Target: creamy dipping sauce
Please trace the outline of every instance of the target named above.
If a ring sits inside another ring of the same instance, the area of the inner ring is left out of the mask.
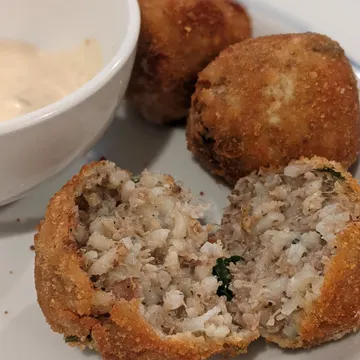
[[[80,87],[95,76],[102,67],[102,57],[100,45],[96,40],[87,39],[79,46],[73,49],[56,52],[42,50],[26,42],[11,40],[0,40],[0,121],[7,120],[35,110],[57,101]]]

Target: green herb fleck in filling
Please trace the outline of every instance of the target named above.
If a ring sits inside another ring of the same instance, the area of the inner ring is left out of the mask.
[[[69,337],[65,337],[65,343],[75,342],[79,342],[80,341],[78,337],[76,336],[67,336]]]
[[[321,172],[325,172],[330,173],[333,177],[338,179],[339,180],[344,181],[345,179],[345,178],[341,173],[337,171],[333,168],[329,167],[323,167],[325,168],[316,169],[315,171]]]
[[[217,259],[216,264],[213,268],[212,274],[218,278],[218,280],[222,282],[222,285],[219,286],[217,290],[217,296],[226,296],[227,301],[231,301],[234,296],[233,292],[229,289],[230,283],[232,279],[232,275],[228,267],[231,263],[235,264],[240,261],[245,261],[241,256],[232,256],[229,258],[221,258]]]
[[[135,183],[139,183],[140,179],[140,175],[134,175],[136,176],[132,176],[131,180]]]

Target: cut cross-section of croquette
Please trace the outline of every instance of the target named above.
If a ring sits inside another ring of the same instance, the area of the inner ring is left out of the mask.
[[[309,347],[323,342],[340,338],[347,333],[358,329],[360,324],[360,189],[358,183],[336,163],[317,157],[310,159],[301,159],[279,169],[263,169],[239,180],[230,197],[231,205],[226,209],[222,224],[222,238],[226,251],[241,255],[245,261],[229,265],[233,278],[230,289],[235,296],[228,309],[237,325],[260,330],[261,336],[284,347]]]
[[[86,166],[53,197],[35,238],[35,280],[39,303],[48,322],[54,331],[64,334],[67,344],[97,349],[105,360],[131,359],[154,360],[164,359],[201,360],[220,353],[232,354],[245,352],[249,343],[261,335],[283,347],[308,347],[339,338],[359,327],[360,298],[360,192],[358,183],[337,163],[314,157],[310,160],[303,158],[278,169],[262,169],[240,180],[230,196],[230,205],[225,211],[221,226],[205,224],[204,213],[208,208],[167,175],[155,174],[145,171],[137,178],[106,160]]]
[[[234,324],[228,310],[228,281],[227,264],[237,260],[228,256],[216,236],[217,227],[210,225],[203,225],[199,220],[208,206],[198,202],[169,176],[144,171],[139,177],[134,177],[106,160],[86,166],[53,197],[35,239],[36,254],[35,277],[39,303],[46,318],[53,330],[63,334],[69,344],[93,348],[99,351],[105,359],[175,359],[188,360],[205,359],[216,353],[244,353],[249,342],[259,336],[258,332]]]

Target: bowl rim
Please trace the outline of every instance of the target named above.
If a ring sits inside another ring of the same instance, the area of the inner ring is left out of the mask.
[[[137,0],[120,0],[126,2],[128,17],[128,24],[124,38],[119,47],[116,53],[112,58],[94,77],[79,88],[59,100],[39,109],[33,111],[17,117],[0,122],[0,136],[34,126],[47,120],[63,113],[76,106],[91,96],[109,82],[118,71],[128,60],[136,46],[140,31],[140,9]]]

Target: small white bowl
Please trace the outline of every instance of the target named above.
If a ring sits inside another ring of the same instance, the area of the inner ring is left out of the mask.
[[[140,11],[136,0],[75,0],[71,1],[57,0],[0,0],[0,39],[16,39],[30,42],[44,49],[54,50],[67,49],[78,45],[87,38],[95,38],[101,45],[104,65],[100,72],[82,87],[60,100],[36,111],[0,123],[0,205],[10,202],[20,197],[46,179],[53,176],[91,148],[104,132],[110,122],[115,108],[124,95],[130,77],[135,55],[140,26]]]

